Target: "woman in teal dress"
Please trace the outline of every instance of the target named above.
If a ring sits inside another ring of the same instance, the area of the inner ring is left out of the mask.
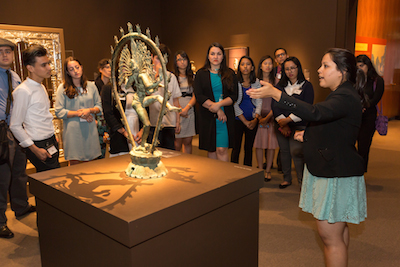
[[[305,131],[295,133],[295,139],[304,143],[304,155],[305,167],[299,206],[306,212],[312,213],[316,219],[318,231],[324,245],[325,262],[327,266],[347,266],[349,239],[349,229],[347,223],[358,224],[366,219],[367,214],[366,203],[366,191],[364,177],[364,164],[363,159],[356,150],[355,145],[361,124],[362,112],[361,99],[353,85],[361,78],[362,71],[357,72],[355,57],[349,50],[334,48],[329,50],[322,59],[321,66],[318,70],[320,87],[328,88],[332,91],[328,96],[325,101],[312,105],[294,98],[266,83],[262,83],[263,87],[259,89],[253,89],[247,93],[253,98],[272,97],[277,101],[280,108],[287,110],[309,122]]]
[[[196,99],[199,104],[198,116],[199,148],[208,151],[208,157],[225,161],[229,161],[228,148],[233,148],[234,126],[234,122],[235,118],[233,104],[237,100],[238,94],[238,82],[235,74],[233,70],[227,67],[224,48],[218,43],[212,43],[208,50],[205,64],[196,74],[194,85],[194,90]]]
[[[87,78],[83,75],[83,71],[81,63],[73,57],[68,57],[64,64],[64,83],[58,87],[55,108],[56,117],[63,119],[63,132],[64,158],[70,161],[70,166],[83,161],[89,161],[98,158],[101,154],[100,146],[97,129],[95,121],[95,115],[102,113],[101,100],[97,88],[94,82],[87,81]]]

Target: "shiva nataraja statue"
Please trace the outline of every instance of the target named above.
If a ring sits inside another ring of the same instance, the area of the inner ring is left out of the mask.
[[[111,48],[112,55],[111,70],[112,75],[111,79],[113,91],[113,97],[115,98],[119,112],[121,113],[122,121],[128,133],[128,140],[134,146],[130,152],[131,162],[125,172],[128,176],[137,178],[148,179],[161,177],[167,175],[167,170],[161,161],[162,153],[156,147],[162,119],[166,112],[166,108],[170,111],[180,112],[180,108],[173,107],[167,102],[170,97],[166,67],[167,58],[162,55],[158,47],[160,44],[157,36],[153,42],[148,28],[145,35],[141,33],[140,25],[136,25],[136,29],[135,33],[131,23],[128,23],[128,33],[124,35],[124,30],[120,28],[121,38],[114,37],[116,46]],[[139,118],[143,124],[143,131],[142,140],[138,147],[136,146],[125,115],[119,96],[117,87],[125,83],[125,88],[133,87],[135,92],[133,97],[132,106],[137,113]],[[161,108],[152,142],[151,144],[147,143],[150,127],[150,121],[146,109],[146,107],[155,102],[156,100],[161,104]],[[158,56],[162,66],[162,71],[160,76],[156,79],[153,69],[150,52],[148,46],[153,52],[153,54]],[[157,90],[159,86],[164,87],[164,97],[157,95],[150,95]],[[116,71],[118,61],[118,84],[117,86]],[[164,85],[160,84],[164,78]]]

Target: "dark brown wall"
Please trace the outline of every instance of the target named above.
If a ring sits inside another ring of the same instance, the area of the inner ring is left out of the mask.
[[[1,1],[0,13],[0,24],[7,24],[60,28],[64,29],[65,50],[74,50],[74,55],[81,61],[84,66],[85,72],[89,79],[93,79],[93,74],[97,69],[97,64],[100,59],[110,57],[110,45],[114,45],[113,35],[119,36],[119,27],[127,28],[126,24],[129,20],[133,25],[139,23],[143,31],[149,26],[153,35],[160,34],[161,30],[160,9],[160,0],[148,0],[144,1],[134,0],[114,0],[110,1],[100,0],[71,0],[65,1],[43,0],[38,1],[18,0],[12,1]],[[145,13],[152,14],[147,16]]]
[[[340,46],[353,49],[354,29],[348,25],[353,20],[348,17],[356,0],[334,0],[330,1],[310,0],[286,0],[282,1],[262,0],[232,1],[198,0],[152,0],[144,1],[134,0],[130,1],[122,0],[107,1],[101,0],[37,1],[15,0],[13,1],[2,1],[0,23],[22,25],[64,28],[65,49],[74,51],[75,56],[82,61],[87,76],[92,79],[99,59],[110,56],[110,45],[114,45],[113,36],[118,35],[120,25],[125,29],[128,21],[134,24],[139,23],[143,30],[149,26],[153,36],[159,35],[162,42],[170,46],[173,55],[179,49],[186,50],[198,69],[204,64],[207,48],[212,42],[219,41],[224,47],[243,46],[250,46],[250,55],[257,64],[260,57],[267,54],[272,55],[276,47],[285,47],[290,55],[299,57],[304,69],[309,69],[314,87],[317,101],[323,100],[330,91],[319,88],[316,71],[319,67],[324,51],[331,47]]]
[[[320,65],[320,60],[327,49],[335,46],[348,47],[348,36],[353,37],[352,45],[347,48],[354,49],[355,21],[348,18],[349,11],[354,5],[354,1],[342,0],[323,1],[317,0],[294,0],[276,1],[268,0],[226,1],[204,0],[199,1],[175,0],[173,1],[161,1],[162,17],[162,31],[165,37],[162,41],[169,46],[173,54],[179,49],[185,50],[199,69],[204,63],[208,46],[213,42],[220,42],[224,47],[243,46],[250,46],[250,55],[257,65],[260,58],[267,54],[272,55],[276,47],[285,47],[290,55],[298,57],[304,69],[309,69],[311,74],[311,81],[314,86],[317,101],[323,100],[329,92],[328,89],[321,89],[318,84],[317,70]],[[353,21],[353,25],[347,32],[349,21]]]

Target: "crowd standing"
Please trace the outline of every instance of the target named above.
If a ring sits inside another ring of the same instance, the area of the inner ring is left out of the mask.
[[[383,96],[384,81],[377,73],[367,55],[361,55],[356,58],[346,49],[331,49],[323,56],[318,73],[320,86],[332,90],[325,101],[315,104],[313,85],[305,78],[300,60],[296,57],[288,55],[284,48],[275,49],[274,56],[263,56],[256,67],[252,58],[248,56],[241,57],[236,72],[228,67],[226,54],[222,44],[212,43],[207,49],[204,66],[193,74],[188,53],[179,50],[174,57],[174,73],[168,72],[169,107],[163,119],[158,143],[160,147],[191,153],[193,136],[199,133],[199,149],[206,150],[209,158],[229,161],[229,148],[232,148],[231,162],[238,163],[244,133],[244,165],[252,166],[253,146],[256,150],[257,168],[264,168],[265,182],[272,181],[271,171],[276,148],[281,148],[278,157],[282,165],[283,181],[278,187],[284,189],[292,184],[291,169],[293,160],[301,193],[299,206],[306,212],[312,213],[316,220],[318,232],[323,242],[326,264],[346,266],[349,240],[348,223],[358,224],[366,219],[366,193],[363,173],[367,172],[369,151],[374,133],[377,110],[376,106]],[[1,127],[5,128],[7,153],[0,161],[0,238],[11,238],[15,236],[6,224],[7,196],[9,192],[11,208],[18,217],[34,212],[36,208],[28,203],[26,189],[27,176],[25,172],[27,157],[38,172],[60,167],[58,143],[54,134],[49,98],[42,81],[51,75],[50,61],[44,48],[39,45],[32,45],[22,53],[23,63],[30,75],[22,82],[16,73],[11,70],[14,54],[15,44],[0,37],[0,113]],[[105,157],[105,143],[109,142],[109,155],[114,156],[128,153],[133,146],[128,141],[128,135],[112,95],[110,60],[104,59],[99,62],[99,76],[95,82],[88,81],[83,72],[83,67],[78,59],[69,56],[64,63],[64,82],[59,86],[55,103],[55,115],[64,121],[63,131],[64,157],[71,165]],[[129,127],[137,144],[152,141],[161,105],[160,97],[164,95],[164,86],[159,86],[152,95],[147,126],[150,134],[143,136],[143,126],[132,106],[136,86],[126,88],[123,83],[118,88]],[[152,57],[155,77],[159,76],[161,64],[155,53]],[[168,47],[162,44],[159,49],[166,58],[170,53]]]

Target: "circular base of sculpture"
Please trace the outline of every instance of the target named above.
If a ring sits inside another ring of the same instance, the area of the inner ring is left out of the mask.
[[[162,151],[155,150],[153,154],[143,150],[141,147],[137,147],[130,150],[131,162],[128,166],[125,172],[127,176],[136,178],[145,179],[150,179],[159,178],[165,176],[168,172],[165,166],[161,161]]]

